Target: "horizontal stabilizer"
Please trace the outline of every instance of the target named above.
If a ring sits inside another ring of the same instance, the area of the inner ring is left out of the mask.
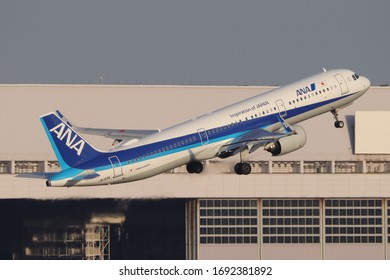
[[[100,176],[100,175],[96,173],[91,173],[93,174],[82,174],[75,177],[70,180],[76,181],[83,180],[93,179]]]
[[[37,172],[33,173],[27,173],[17,174],[16,177],[24,178],[35,179],[49,179],[54,176],[58,174],[60,172]]]

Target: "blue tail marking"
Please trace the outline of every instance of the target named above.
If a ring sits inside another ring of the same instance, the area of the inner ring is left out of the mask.
[[[62,169],[63,170],[73,167],[90,160],[102,154],[94,148],[84,139],[70,126],[54,113],[50,113],[40,118],[42,124]]]

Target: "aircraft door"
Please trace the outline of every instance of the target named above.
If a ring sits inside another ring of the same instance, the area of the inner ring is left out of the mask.
[[[278,108],[280,117],[283,118],[287,116],[287,113],[285,105],[282,99],[280,99],[276,101],[276,104]]]
[[[346,82],[345,81],[345,80],[341,74],[338,74],[334,76],[339,84],[339,85],[341,89],[341,93],[343,94],[348,93],[348,86]]]
[[[202,145],[203,145],[207,144],[209,141],[207,133],[204,128],[201,128],[196,131],[198,132]]]
[[[112,156],[108,158],[112,166],[113,170],[113,178],[115,178],[123,175],[123,172],[121,164],[118,157],[116,156]]]

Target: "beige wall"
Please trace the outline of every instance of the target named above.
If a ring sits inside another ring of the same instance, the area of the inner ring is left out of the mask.
[[[223,245],[203,245],[203,244],[199,246],[199,259],[202,260],[214,259],[225,260],[243,260],[260,259],[260,250],[259,245],[255,244],[251,244],[239,245],[235,244]]]
[[[261,259],[276,260],[315,260],[322,259],[321,250],[321,245],[319,244],[311,245],[313,244],[274,244],[276,245],[262,244],[262,255]]]
[[[384,244],[326,244],[325,249],[325,253],[326,259],[331,260],[381,260],[385,259]]]
[[[39,116],[57,109],[61,110],[70,120],[81,126],[113,128],[144,129],[165,128],[269,90],[271,87],[237,87],[183,86],[134,86],[88,85],[0,85],[0,131],[2,135],[0,139],[0,160],[55,160],[54,154],[39,121]],[[335,129],[333,125],[334,121],[330,113],[306,121],[301,124],[306,131],[308,138],[306,146],[298,151],[279,158],[283,160],[352,160],[366,157],[362,155],[357,156],[353,155],[354,143],[354,117],[355,111],[388,111],[390,102],[390,87],[373,87],[352,105],[340,111],[340,118],[347,121],[345,129]],[[91,143],[99,148],[106,149],[110,147],[111,141],[97,137],[85,136]],[[256,160],[266,160],[271,158],[267,152],[258,151],[250,158]],[[375,155],[368,158],[381,160],[390,159],[389,155]]]

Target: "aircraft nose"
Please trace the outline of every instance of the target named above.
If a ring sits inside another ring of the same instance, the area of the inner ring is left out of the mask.
[[[363,83],[364,89],[368,89],[369,88],[371,84],[369,79],[365,77],[361,77]]]

